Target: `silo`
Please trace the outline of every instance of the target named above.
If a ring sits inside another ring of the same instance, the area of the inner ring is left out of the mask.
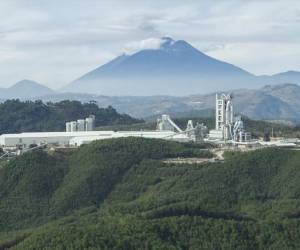
[[[85,123],[86,122],[85,130],[88,131],[93,131],[95,127],[95,117],[94,115],[90,115],[87,119],[86,117]]]
[[[66,132],[71,132],[71,123],[70,122],[66,122]]]
[[[76,132],[77,130],[77,122],[76,121],[72,121],[70,122],[71,126],[70,124],[71,128],[71,132]]]
[[[85,123],[86,123],[84,119],[80,119],[78,120],[77,121],[77,131],[85,131]]]

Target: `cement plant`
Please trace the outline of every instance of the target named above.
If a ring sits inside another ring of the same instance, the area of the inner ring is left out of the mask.
[[[18,155],[36,148],[46,147],[59,148],[74,148],[91,142],[97,140],[126,137],[138,137],[158,139],[171,140],[179,142],[191,142],[200,143],[204,142],[216,144],[220,148],[228,147],[234,149],[249,148],[255,148],[271,146],[290,147],[297,147],[300,143],[299,139],[284,139],[268,142],[261,140],[251,138],[251,133],[246,130],[241,116],[235,116],[233,96],[230,94],[221,93],[223,94],[216,94],[215,129],[209,130],[205,124],[201,123],[194,124],[193,120],[188,121],[185,129],[181,129],[167,114],[162,115],[157,121],[156,130],[124,131],[100,131],[95,130],[95,115],[90,115],[89,117],[75,121],[66,122],[66,130],[61,132],[26,132],[14,134],[2,134],[0,137],[0,145],[5,153],[1,157],[14,155]]]

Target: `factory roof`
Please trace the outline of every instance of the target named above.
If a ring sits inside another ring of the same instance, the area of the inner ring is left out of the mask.
[[[166,135],[166,136],[175,134],[175,132],[171,131],[78,131],[74,132],[30,132],[11,134],[4,134],[0,135],[0,137],[20,138],[21,137],[25,138],[34,137],[82,137],[99,136],[118,135],[118,134],[127,135]]]
[[[103,134],[107,135],[108,134],[112,134],[115,132],[113,131],[83,131],[79,132],[80,131],[76,132],[28,132],[24,133],[8,134],[2,134],[1,137],[9,137],[13,138],[13,137],[17,138],[21,137],[25,138],[26,137],[66,137],[85,136],[98,136]]]

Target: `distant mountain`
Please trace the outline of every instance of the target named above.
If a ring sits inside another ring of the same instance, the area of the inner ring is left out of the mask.
[[[132,54],[124,54],[86,74],[64,87],[60,92],[58,98],[62,97],[63,95],[68,96],[72,93],[72,98],[76,96],[80,99],[82,95],[91,94],[96,97],[100,95],[105,99],[111,99],[106,96],[187,96],[193,94],[205,94],[220,91],[228,91],[234,89],[256,89],[268,85],[292,83],[300,85],[300,72],[296,71],[288,71],[272,75],[263,75],[257,76],[231,64],[215,59],[201,52],[183,40],[176,41],[171,38],[166,37],[158,39],[159,47],[143,49]],[[54,96],[54,91],[38,83],[28,80],[24,80],[7,89],[0,89],[0,100],[11,98],[17,98],[26,99],[35,97]]]
[[[265,82],[269,84],[274,84],[287,83],[291,83],[300,84],[300,72],[296,71],[288,71],[280,73],[267,77],[269,78],[265,81]]]
[[[36,100],[51,101],[58,102],[64,100],[78,100],[84,102],[94,101],[101,107],[112,106],[122,113],[131,114],[135,117],[139,117],[142,118],[160,114],[165,113],[184,112],[192,108],[188,105],[184,104],[185,97],[161,96],[111,96],[97,95],[87,94],[65,93],[60,93],[53,95],[49,95],[41,97],[32,98],[30,99]]]
[[[109,96],[85,94],[66,93],[62,93],[54,95],[50,95],[34,99],[42,99],[45,101],[59,101],[67,99],[74,100],[79,100],[84,102],[95,101],[99,106],[103,107],[112,106],[122,113],[126,113],[138,118],[146,118],[155,116],[166,113],[179,117],[183,117],[188,115],[197,116],[206,116],[212,113],[215,107],[215,92],[204,95],[198,94],[179,97],[169,96]],[[300,86],[295,84],[279,84],[277,85],[267,85],[258,89],[238,89],[229,91],[234,94],[235,111],[248,117],[254,119],[264,119],[280,121],[287,121],[300,122]]]
[[[122,55],[102,66],[88,73],[66,86],[62,91],[88,93],[95,93],[105,95],[184,95],[195,93],[201,93],[213,91],[217,89],[227,89],[250,85],[250,87],[255,87],[255,76],[244,70],[231,64],[215,59],[206,55],[182,40],[177,41],[166,37],[161,39],[161,44],[159,48],[155,49],[145,49],[137,52],[131,55]]]
[[[39,96],[50,95],[55,94],[55,91],[54,91],[47,87],[39,83],[29,80],[23,80],[18,82],[12,86],[8,88],[2,88],[0,91],[0,99],[11,99],[15,98],[24,99],[31,98]]]
[[[261,87],[267,84],[296,83],[300,84],[300,72],[296,71],[289,71],[269,76],[265,75],[257,76],[231,64],[213,58],[203,53],[195,48],[185,41],[181,40],[176,41],[171,38],[165,37],[160,39],[160,47],[149,49],[143,49],[133,54],[124,54],[101,66],[89,72],[78,79],[72,82],[62,89],[63,92],[67,92],[88,93],[117,96],[124,95],[138,96],[165,95],[181,96],[196,93],[202,94],[221,90],[225,90],[241,88],[248,88],[252,89]]]
[[[256,90],[242,89],[232,90],[231,92],[234,97],[234,106],[235,112],[239,113],[254,119],[263,119],[281,121],[287,121],[300,122],[300,102],[297,98],[297,95],[300,96],[300,86],[293,84],[280,84],[272,86],[268,85]],[[215,109],[215,93],[205,95],[194,95],[183,98],[183,103],[188,106],[190,110],[198,110]]]
[[[144,49],[131,54],[125,54],[118,57],[106,64],[86,74],[68,85],[60,92],[56,92],[35,82],[24,80],[7,89],[0,89],[0,101],[10,98],[31,99],[41,99],[46,101],[75,100],[79,100],[84,102],[95,101],[102,107],[113,106],[120,112],[126,113],[139,118],[151,117],[165,113],[177,115],[203,113],[209,114],[214,107],[214,93],[221,91],[231,91],[235,95],[236,111],[253,118],[262,119],[300,121],[300,86],[300,71],[289,71],[269,76],[267,75],[256,76],[240,68],[228,63],[220,61],[206,55],[193,47],[188,43],[182,40],[177,41],[166,37],[160,39],[157,47]]]

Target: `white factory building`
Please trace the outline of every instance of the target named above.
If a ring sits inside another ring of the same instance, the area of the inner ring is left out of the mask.
[[[85,131],[83,132],[45,132],[31,133],[9,134],[4,134],[0,136],[0,145],[7,148],[12,147],[21,146],[25,148],[30,147],[30,145],[34,145],[49,144],[60,146],[78,146],[89,143],[92,141],[97,140],[113,138],[130,137],[140,137],[149,138],[166,139],[171,138],[178,141],[188,141],[187,136],[183,134],[178,134],[172,131],[121,131],[117,132],[111,131]]]
[[[4,148],[28,148],[37,145],[45,145],[43,144],[58,146],[78,146],[89,143],[95,140],[126,137],[137,137],[161,139],[172,140],[183,142],[194,140],[192,132],[194,128],[191,121],[189,121],[188,131],[183,131],[172,121],[168,115],[163,115],[157,122],[157,130],[151,131],[90,131],[90,129],[94,129],[94,116],[90,116],[88,119],[69,122],[66,123],[66,132],[36,132],[13,134],[4,134],[0,136],[0,146]]]

